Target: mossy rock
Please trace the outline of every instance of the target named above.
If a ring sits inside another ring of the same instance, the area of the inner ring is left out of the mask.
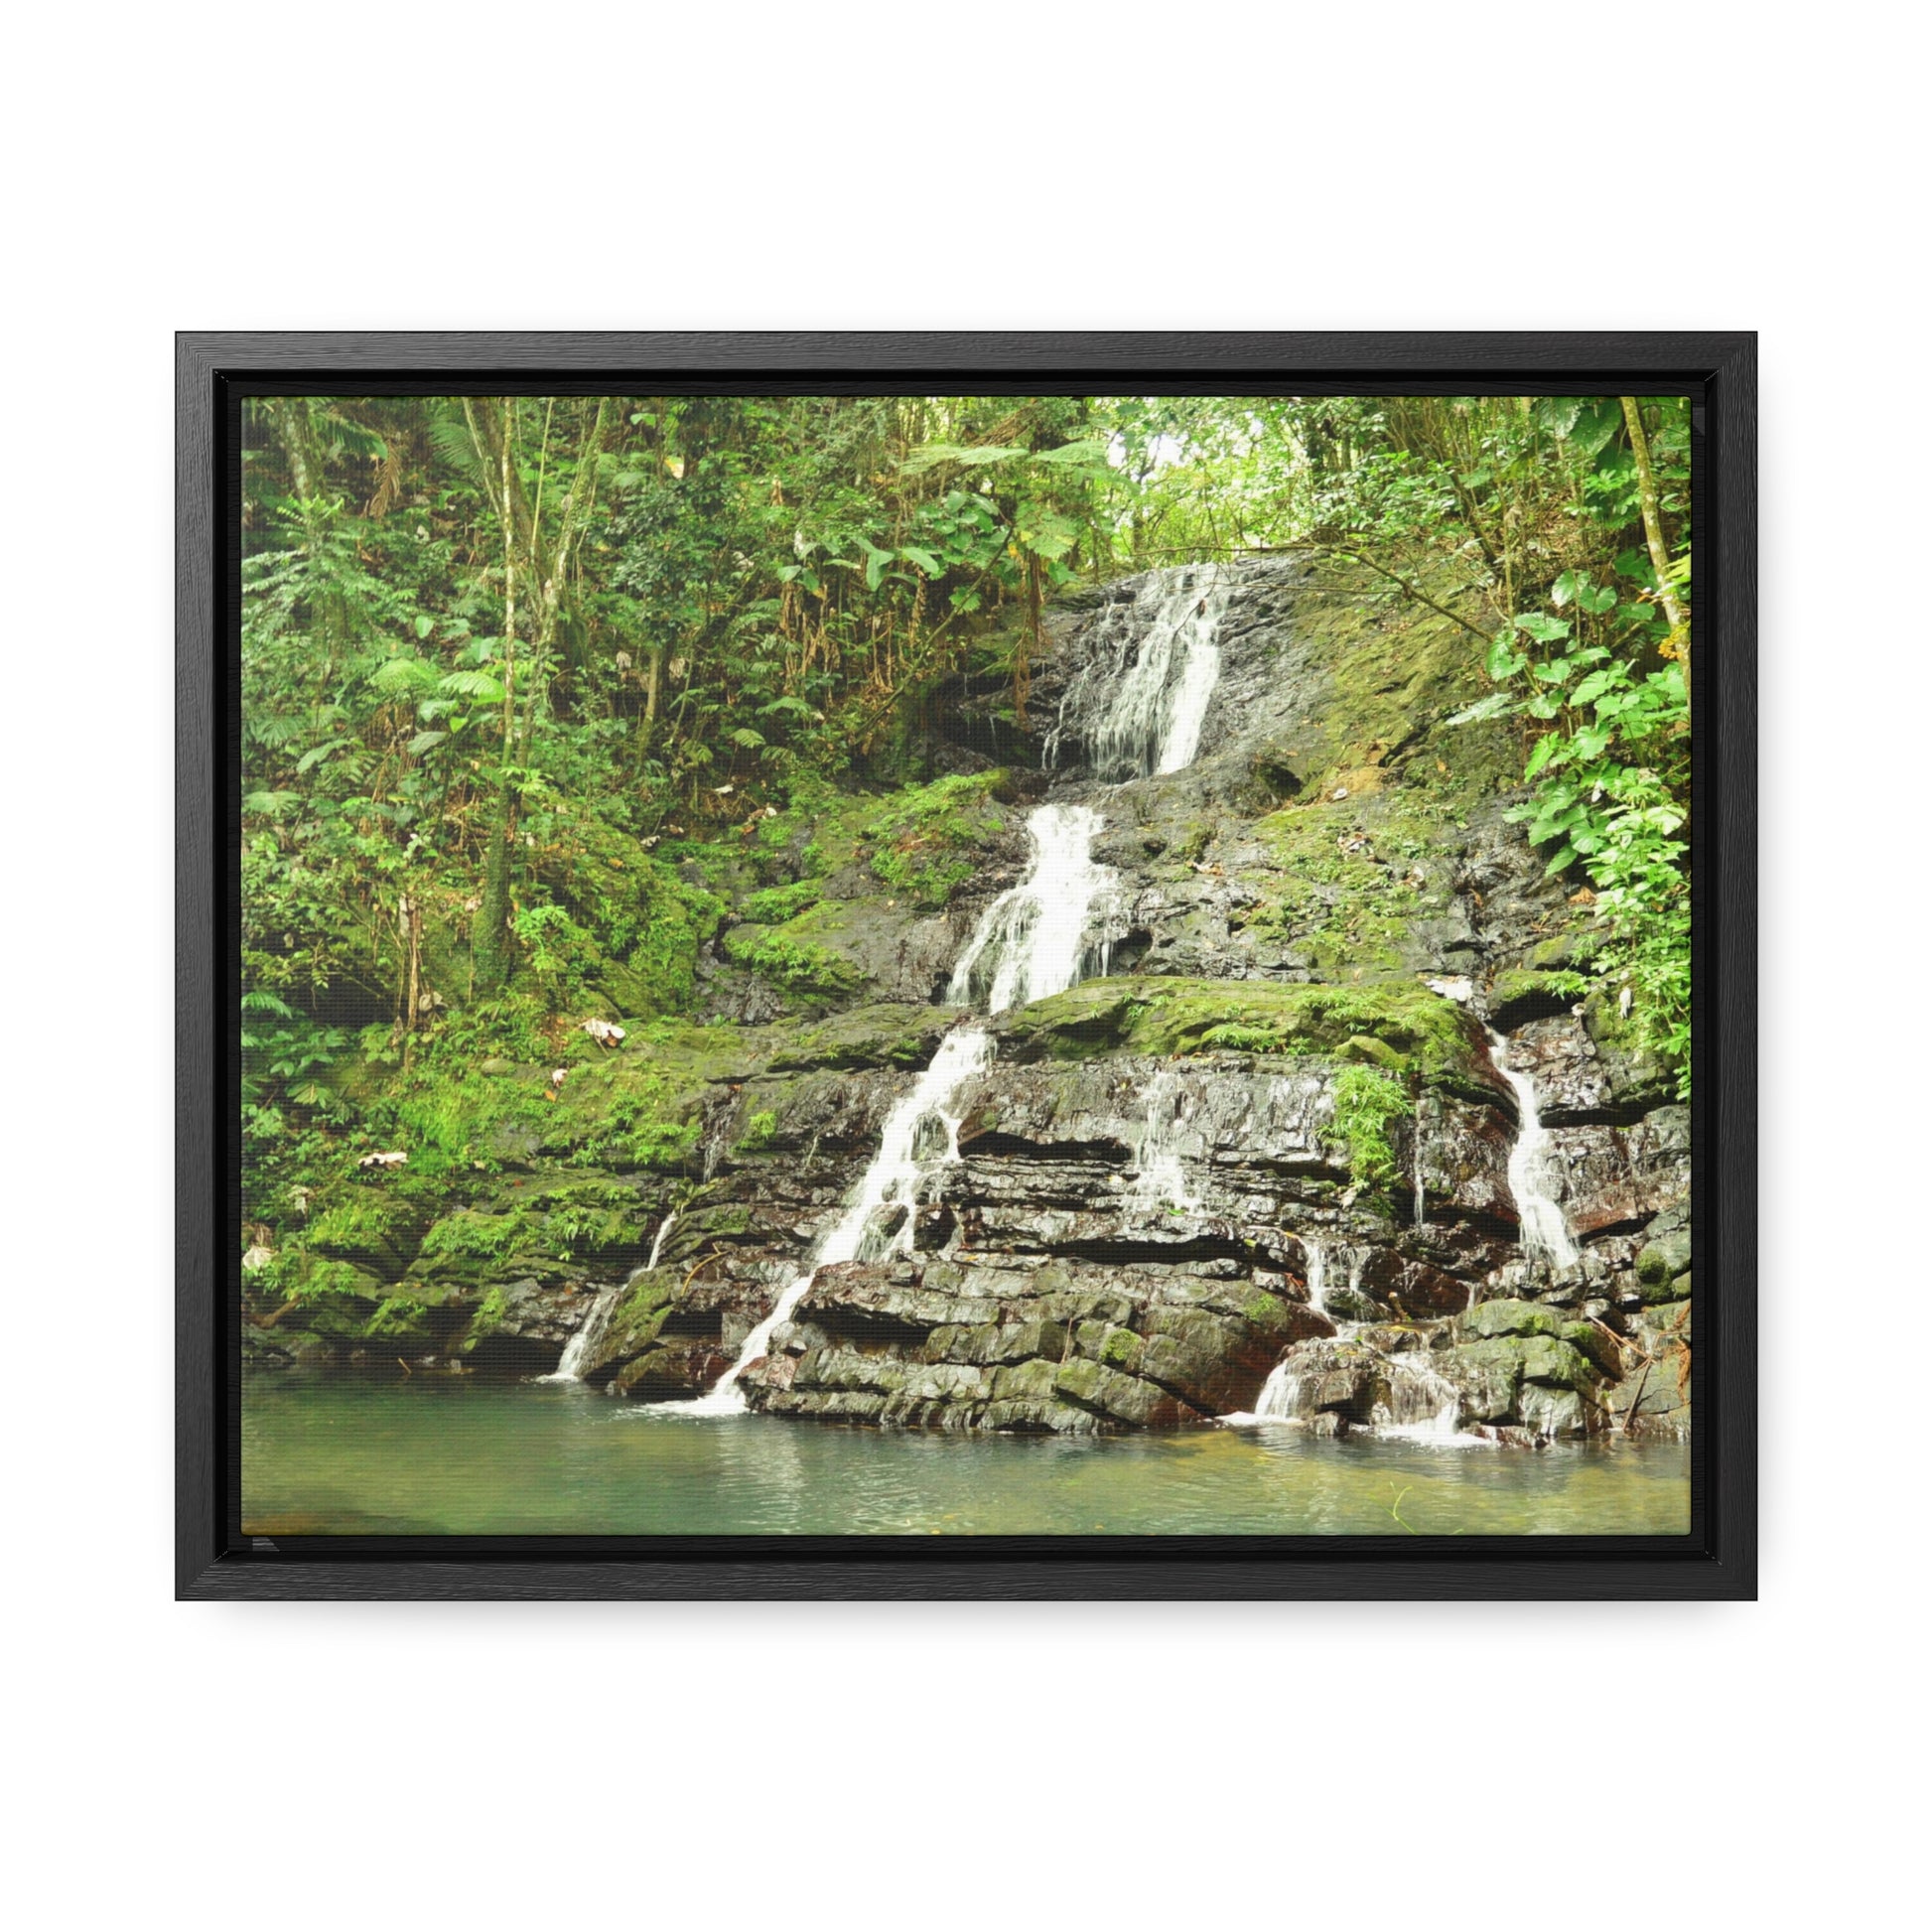
[[[313,1253],[346,1262],[390,1280],[399,1279],[419,1250],[429,1215],[399,1188],[384,1188],[379,1180],[367,1183],[351,1182],[313,1218],[307,1231],[307,1245]]]
[[[360,1340],[366,1333],[368,1324],[393,1292],[383,1278],[340,1260],[325,1258],[308,1260],[289,1300],[294,1305],[278,1317],[277,1326],[282,1333],[304,1332],[333,1340]]]
[[[768,1063],[773,1072],[923,1066],[959,1016],[952,1009],[888,1004],[853,1008],[815,1024],[784,1034],[770,1055]]]
[[[1476,1025],[1458,1006],[1410,981],[1343,987],[1248,981],[1113,978],[1094,980],[1002,1017],[994,1024],[1003,1036],[1002,1056],[1015,1061],[1089,1058],[1114,1052],[1161,1056],[1232,1050],[1293,1056],[1340,1057],[1344,1049],[1403,1077],[1417,1073],[1432,1083],[1486,1099],[1493,1097]]]
[[[1488,988],[1486,1003],[1490,1023],[1501,1031],[1509,1031],[1532,1020],[1567,1014],[1590,992],[1590,982],[1581,974],[1572,971],[1511,968],[1497,975]]]
[[[1658,1237],[1638,1252],[1635,1264],[1638,1281],[1646,1288],[1661,1287],[1689,1270],[1692,1260],[1692,1237],[1689,1229],[1679,1229]],[[1682,1299],[1660,1297],[1656,1299]]]
[[[1624,1361],[1622,1343],[1599,1323],[1587,1320],[1575,1320],[1562,1323],[1559,1337],[1577,1348],[1600,1374],[1612,1381],[1623,1375]]]
[[[1456,1318],[1455,1329],[1458,1335],[1474,1339],[1493,1339],[1505,1337],[1557,1336],[1560,1326],[1558,1317],[1549,1310],[1535,1303],[1518,1300],[1498,1300],[1478,1305]]]
[[[362,1332],[367,1339],[419,1344],[433,1341],[438,1331],[432,1323],[429,1310],[423,1302],[404,1296],[394,1296],[384,1301],[370,1317]]]

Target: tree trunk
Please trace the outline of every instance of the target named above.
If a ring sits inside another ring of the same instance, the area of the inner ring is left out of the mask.
[[[504,668],[499,766],[492,819],[486,850],[484,888],[473,940],[477,987],[486,1000],[500,995],[508,978],[509,844],[512,815],[510,769],[514,747],[514,681],[516,661],[516,531],[513,510],[510,418],[504,414],[498,450],[501,511],[504,537],[505,591]]]
[[[1658,494],[1638,398],[1626,396],[1620,398],[1637,470],[1642,516],[1651,563],[1658,582],[1660,599],[1671,632],[1670,641],[1680,655],[1684,668],[1688,716],[1691,678],[1691,641],[1686,613],[1677,597],[1669,573],[1670,561],[1662,523]]]

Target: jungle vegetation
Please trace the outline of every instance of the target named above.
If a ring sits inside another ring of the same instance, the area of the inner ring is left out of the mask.
[[[250,1173],[286,1191],[322,1150],[386,1146],[439,1058],[556,1057],[586,982],[625,973],[625,1013],[677,1018],[694,1000],[694,961],[726,911],[689,863],[858,795],[886,834],[973,807],[972,781],[932,777],[924,759],[931,709],[952,679],[999,687],[1024,708],[1044,606],[1071,583],[1254,550],[1311,548],[1358,569],[1366,586],[1452,618],[1494,688],[1465,718],[1510,716],[1521,730],[1526,833],[1595,906],[1597,982],[1618,991],[1642,1039],[1690,1080],[1690,416],[1682,398],[658,396],[257,397],[245,406],[242,522],[244,1132]],[[945,840],[892,836],[873,847],[937,903],[949,888]],[[771,969],[808,978],[826,968],[802,947]]]

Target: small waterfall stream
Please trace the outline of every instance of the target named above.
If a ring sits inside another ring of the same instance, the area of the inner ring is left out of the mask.
[[[790,1282],[767,1316],[746,1338],[733,1365],[701,1400],[657,1406],[686,1414],[731,1414],[747,1407],[737,1383],[744,1370],[766,1353],[773,1333],[803,1299],[820,1268],[838,1262],[878,1258],[910,1248],[912,1216],[925,1183],[942,1166],[958,1162],[958,1116],[949,1110],[961,1085],[993,1061],[992,1037],[980,1028],[962,1027],[949,1034],[911,1091],[894,1106],[883,1127],[880,1148],[838,1221],[814,1248],[803,1271]],[[876,1213],[894,1205],[906,1210],[896,1233],[881,1239],[873,1225]]]
[[[576,1331],[569,1337],[556,1370],[535,1380],[548,1383],[581,1383],[585,1370],[608,1331],[618,1306],[630,1283],[657,1266],[666,1239],[676,1219],[675,1211],[667,1213],[657,1230],[649,1256],[643,1268],[632,1272],[623,1282],[602,1289]]]
[[[1060,745],[1069,728],[1076,729],[1094,775],[1112,781],[1179,771],[1194,761],[1208,705],[1219,677],[1221,652],[1215,637],[1233,586],[1225,569],[1212,565],[1148,573],[1136,594],[1127,632],[1112,652],[1097,654],[1069,685],[1060,707],[1059,722],[1045,744],[1046,763],[1056,764]]]
[[[1105,976],[1110,946],[1104,936],[1090,941],[1088,932],[1095,910],[1111,897],[1119,882],[1113,869],[1095,864],[1090,849],[1103,821],[1086,806],[1045,804],[1031,813],[1027,827],[1032,846],[1030,864],[1020,883],[999,896],[986,909],[951,975],[946,999],[953,1005],[980,1004],[991,1015],[1064,991],[1088,976],[1089,963]]]
[[[1532,1079],[1507,1064],[1508,1043],[1498,1032],[1488,1030],[1493,1064],[1513,1091],[1519,1111],[1519,1132],[1508,1159],[1507,1175],[1519,1215],[1522,1248],[1530,1258],[1558,1271],[1576,1267],[1580,1257],[1557,1196],[1557,1179],[1550,1137],[1541,1124]]]
[[[1136,1199],[1153,1207],[1190,1212],[1198,1210],[1201,1202],[1191,1193],[1182,1157],[1183,1148],[1192,1137],[1186,1130],[1195,1105],[1194,1097],[1172,1069],[1163,1068],[1149,1084],[1146,1099],[1147,1115],[1136,1158],[1136,1172],[1131,1192]]]

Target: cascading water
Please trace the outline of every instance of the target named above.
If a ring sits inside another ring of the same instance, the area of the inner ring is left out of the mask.
[[[582,1322],[567,1343],[555,1372],[535,1379],[551,1383],[580,1383],[595,1351],[607,1333],[619,1303],[632,1281],[655,1268],[676,1215],[672,1211],[660,1223],[647,1262],[621,1283],[601,1290]]]
[[[769,1314],[746,1338],[733,1365],[698,1402],[657,1406],[688,1415],[741,1413],[747,1405],[737,1382],[744,1371],[768,1351],[772,1334],[804,1298],[820,1268],[833,1263],[875,1258],[910,1249],[912,1216],[924,1185],[943,1166],[958,1163],[958,1116],[948,1110],[961,1085],[992,1062],[994,1042],[982,1029],[963,1027],[948,1035],[910,1092],[894,1106],[883,1127],[880,1148],[839,1220],[815,1247],[804,1270],[786,1287]],[[897,1206],[905,1210],[897,1231],[883,1237],[873,1223],[881,1209]],[[937,1152],[932,1151],[933,1127],[944,1131]]]
[[[1030,865],[1022,880],[988,906],[950,977],[947,1000],[994,1014],[1067,990],[1096,966],[1105,974],[1110,943],[1104,933],[1090,935],[1097,911],[1118,888],[1118,874],[1092,860],[1092,845],[1104,821],[1087,805],[1045,804],[1029,815]],[[958,1162],[958,1118],[947,1110],[960,1085],[992,1063],[995,1042],[983,1029],[963,1026],[949,1035],[913,1088],[887,1116],[878,1153],[838,1221],[744,1343],[731,1367],[698,1402],[653,1405],[688,1415],[741,1413],[748,1406],[738,1383],[744,1371],[768,1351],[773,1331],[796,1310],[822,1266],[909,1249],[912,1217],[921,1189],[941,1166]],[[1193,761],[1221,660],[1214,636],[1229,594],[1220,570],[1207,565],[1197,570],[1153,573],[1136,598],[1135,617],[1142,633],[1132,666],[1090,688],[1096,719],[1085,735],[1099,774],[1124,779],[1178,770]],[[1178,1157],[1160,1137],[1180,1119],[1177,1101],[1164,1128],[1152,1109],[1141,1179],[1192,1207]],[[888,1205],[905,1209],[898,1230],[882,1241],[874,1217]],[[936,1157],[922,1150],[930,1123],[944,1127],[944,1145]]]
[[[1287,1421],[1299,1416],[1302,1385],[1302,1376],[1291,1372],[1285,1362],[1278,1364],[1270,1374],[1256,1403],[1253,1419],[1265,1421]],[[1234,1423],[1245,1419],[1239,1417],[1230,1417],[1222,1419]]]
[[[1378,1436],[1421,1442],[1451,1443],[1480,1441],[1457,1430],[1461,1396],[1455,1387],[1413,1354],[1397,1354],[1388,1358],[1388,1401],[1374,1404],[1370,1422]]]
[[[1528,1076],[1512,1069],[1507,1062],[1507,1043],[1499,1033],[1488,1031],[1492,1061],[1516,1097],[1520,1126],[1507,1165],[1508,1181],[1518,1210],[1522,1248],[1531,1259],[1559,1272],[1576,1266],[1580,1258],[1556,1194],[1557,1182],[1550,1137],[1540,1124],[1533,1083]]]
[[[1231,592],[1230,579],[1218,565],[1149,573],[1135,596],[1131,630],[1112,653],[1098,653],[1069,685],[1061,704],[1059,722],[1046,744],[1046,763],[1056,763],[1061,741],[1071,729],[1083,744],[1088,766],[1100,778],[1119,780],[1177,771],[1194,762],[1209,702],[1220,673],[1220,651],[1215,637]],[[1122,663],[1131,648],[1132,663]]]
[[[1194,1107],[1194,1096],[1173,1071],[1163,1068],[1150,1083],[1147,1092],[1147,1115],[1137,1154],[1137,1172],[1131,1193],[1142,1202],[1192,1212],[1201,1204],[1190,1191],[1181,1152],[1193,1138],[1186,1128]]]
[[[1325,1309],[1325,1292],[1326,1252],[1318,1242],[1305,1239],[1304,1244],[1307,1261],[1307,1282],[1310,1306],[1318,1311]]]
[[[1086,976],[1090,961],[1105,975],[1109,941],[1088,936],[1095,910],[1113,895],[1119,880],[1113,869],[1095,864],[1090,849],[1103,821],[1086,806],[1046,804],[1032,812],[1027,827],[1033,850],[1024,878],[989,904],[952,973],[947,995],[950,1004],[977,1005],[994,1014],[1069,989]]]

